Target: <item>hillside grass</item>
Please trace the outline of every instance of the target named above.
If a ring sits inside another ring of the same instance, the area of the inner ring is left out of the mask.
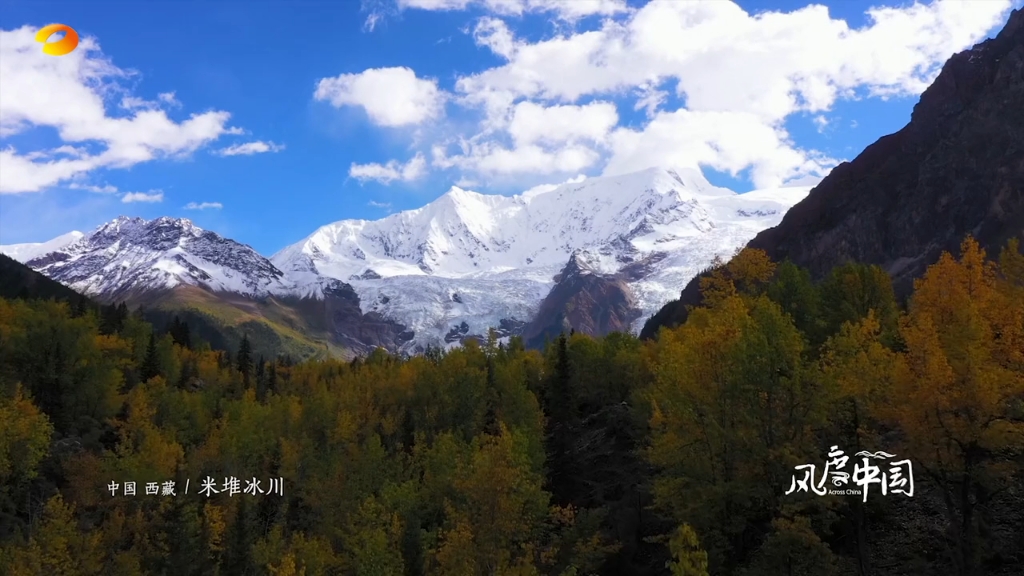
[[[175,315],[189,324],[193,335],[210,343],[212,347],[236,350],[243,337],[247,334],[255,354],[270,358],[285,354],[297,359],[350,358],[353,354],[332,342],[324,321],[294,308],[276,299],[254,300],[233,294],[217,293],[191,286],[180,286],[162,293],[149,295],[130,304],[143,306],[147,317],[159,327],[171,321]]]

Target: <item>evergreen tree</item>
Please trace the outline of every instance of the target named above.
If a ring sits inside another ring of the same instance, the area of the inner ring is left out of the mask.
[[[225,574],[252,574],[253,570],[251,554],[250,550],[255,542],[255,534],[253,529],[255,510],[248,505],[248,498],[241,498],[236,509],[235,517],[228,530],[226,546],[222,567]]]
[[[568,340],[563,332],[555,342],[556,347],[555,370],[548,392],[548,407],[550,415],[554,420],[561,422],[570,422],[573,418],[575,411],[574,395],[572,391],[572,371],[568,351]]]
[[[497,409],[500,404],[496,380],[496,363],[494,357],[487,358],[486,369],[486,387],[485,394],[486,410],[484,418],[484,425],[483,429],[484,433],[491,435],[497,435],[501,433]]]
[[[575,396],[572,391],[572,367],[569,359],[567,338],[563,332],[555,341],[555,365],[553,373],[549,379],[546,396],[548,458],[550,473],[550,487],[555,500],[560,504],[567,504],[571,502],[573,493],[571,451],[575,433],[576,409]]]
[[[262,401],[266,396],[267,389],[266,374],[266,362],[263,356],[261,354],[256,362],[255,369],[256,393],[258,400]]]
[[[250,343],[246,334],[243,338],[240,344],[236,360],[236,369],[243,375],[243,387],[247,389],[250,385],[250,377],[252,370],[252,352]]]
[[[126,306],[123,302],[119,305],[112,304],[102,307],[100,313],[100,333],[104,335],[109,335],[119,333],[123,328],[124,322],[127,317],[127,310]]]
[[[267,380],[267,386],[268,392],[272,393],[276,391],[277,383],[277,365],[276,361],[271,361],[268,369]]]
[[[187,349],[192,349],[189,327],[188,324],[175,315],[168,330],[173,339],[174,343]]]
[[[84,316],[87,312],[88,308],[88,303],[87,299],[83,296],[76,299],[72,311],[72,317],[76,318]]]
[[[144,360],[140,369],[140,377],[142,382],[145,382],[159,374],[159,357],[157,351],[155,333],[151,333]]]

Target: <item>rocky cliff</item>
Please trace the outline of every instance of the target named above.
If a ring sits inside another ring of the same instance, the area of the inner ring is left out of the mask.
[[[601,274],[591,269],[577,254],[573,254],[561,272],[555,279],[556,284],[542,302],[535,318],[523,328],[523,339],[528,347],[542,347],[546,340],[554,339],[561,333],[573,330],[587,334],[601,336],[617,331],[626,332],[630,330],[631,325],[641,314],[631,290],[622,274],[610,275]]]

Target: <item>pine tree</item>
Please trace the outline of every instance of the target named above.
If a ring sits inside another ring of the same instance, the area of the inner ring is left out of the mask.
[[[88,302],[85,297],[80,297],[75,300],[74,307],[72,310],[72,317],[76,318],[84,316],[87,312],[88,308],[87,309]]]
[[[251,346],[247,336],[244,334],[237,354],[236,367],[243,377],[243,386],[246,390],[250,385],[250,377],[252,370]]]
[[[122,330],[124,321],[127,316],[127,310],[123,302],[120,306],[113,304],[101,307],[100,316],[100,334],[107,335],[118,333]]]
[[[495,359],[492,357],[487,359],[486,370],[486,388],[485,392],[486,410],[484,418],[484,433],[491,435],[496,435],[500,434],[500,424],[497,412],[497,407],[500,403],[496,380],[496,367]]]
[[[157,351],[155,333],[151,333],[145,357],[140,370],[140,377],[142,382],[145,382],[159,374],[159,359]]]
[[[248,499],[240,498],[235,517],[228,530],[226,546],[222,567],[225,574],[252,574],[252,560],[250,550],[256,539],[252,527],[254,520],[254,511],[248,504]]]
[[[261,354],[256,362],[255,369],[256,391],[257,399],[261,401],[266,397],[267,386],[266,385],[266,362],[263,356]]]
[[[571,450],[575,435],[576,406],[575,397],[572,391],[572,368],[569,360],[567,339],[564,333],[559,335],[555,343],[555,369],[549,381],[546,398],[548,422],[548,450],[551,490],[556,501],[563,504],[571,502],[573,492],[572,477]]]
[[[109,310],[108,323],[109,330],[105,333],[110,334],[119,333],[123,330],[125,321],[127,320],[129,313],[126,303],[122,301],[119,305],[116,306],[112,304]]]
[[[563,332],[556,341],[556,362],[554,375],[549,392],[548,404],[550,414],[556,421],[567,422],[573,420],[574,408],[574,395],[571,389],[572,383],[572,372],[568,354],[568,340]]]
[[[188,323],[181,320],[176,314],[172,321],[168,331],[172,337],[174,343],[187,349],[192,349]]]
[[[189,324],[187,322],[183,321],[181,325],[181,342],[184,347],[188,349],[192,349],[192,344]]]
[[[276,361],[272,361],[269,366],[267,378],[267,384],[268,392],[272,393],[276,391],[277,383],[277,365]]]

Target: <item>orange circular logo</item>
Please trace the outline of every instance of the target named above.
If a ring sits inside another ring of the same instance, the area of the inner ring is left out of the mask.
[[[35,41],[43,43],[43,52],[50,55],[57,56],[65,55],[73,51],[79,43],[79,37],[76,31],[69,26],[62,24],[50,24],[40,29],[36,34]],[[64,32],[64,37],[58,41],[52,42],[46,42],[52,35],[59,32]]]

